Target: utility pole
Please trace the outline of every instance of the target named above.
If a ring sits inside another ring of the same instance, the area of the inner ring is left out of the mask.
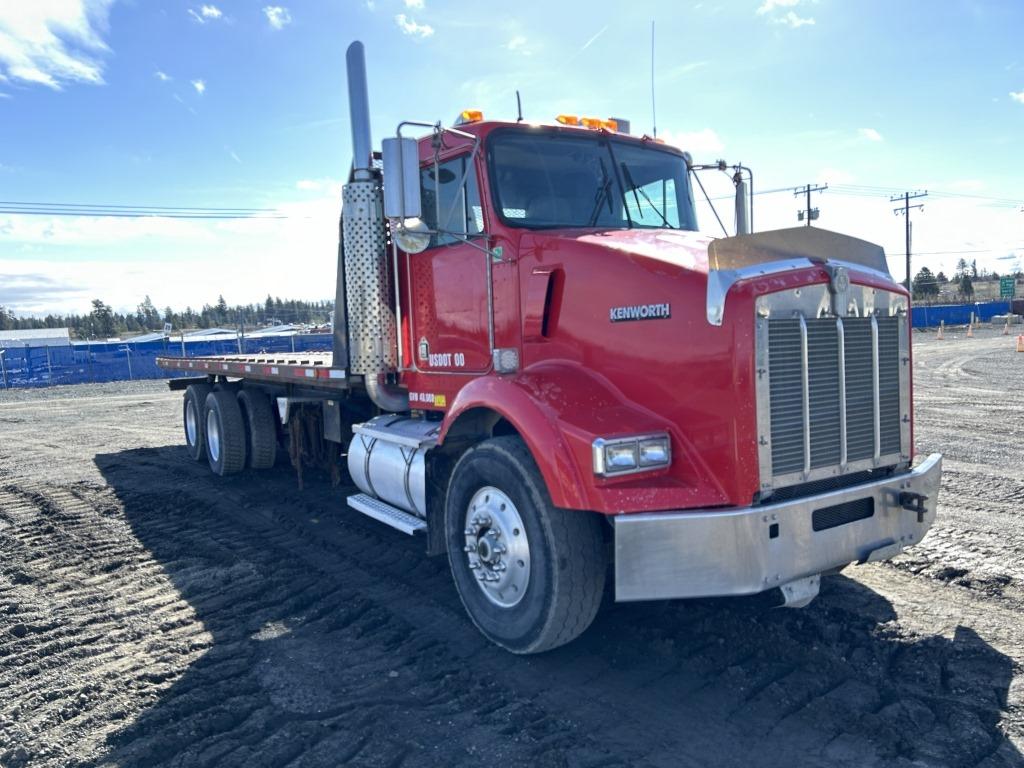
[[[926,197],[928,193],[926,191],[906,192],[902,195],[895,195],[890,198],[890,202],[902,201],[904,205],[893,209],[894,215],[903,215],[905,219],[906,263],[906,278],[905,285],[908,292],[912,292],[911,257],[911,227],[910,210],[915,208],[923,210],[923,204],[910,205],[909,200]]]
[[[794,189],[794,196],[806,195],[806,209],[798,211],[798,221],[802,221],[806,220],[806,226],[811,226],[811,221],[816,220],[819,216],[819,210],[811,207],[811,192],[822,192],[828,189],[828,184],[813,186],[808,183],[805,187]]]

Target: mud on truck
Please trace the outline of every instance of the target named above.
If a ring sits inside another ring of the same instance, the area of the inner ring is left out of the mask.
[[[562,116],[550,125],[485,120],[477,111],[464,111],[454,126],[409,121],[373,151],[363,48],[357,41],[346,52],[354,160],[343,195],[332,352],[159,359],[161,367],[182,375],[169,385],[184,392],[183,419],[187,450],[219,475],[271,467],[280,446],[288,446],[296,468],[323,465],[340,481],[344,467],[359,492],[347,497],[348,507],[423,541],[426,555],[446,555],[458,593],[472,621],[488,639],[517,654],[545,651],[571,641],[591,625],[609,580],[619,601],[774,593],[783,605],[803,607],[817,595],[821,576],[853,564],[885,559],[920,541],[934,520],[942,467],[937,453],[914,465],[909,295],[891,276],[881,247],[809,226],[713,239],[697,232],[690,155],[610,120]]]

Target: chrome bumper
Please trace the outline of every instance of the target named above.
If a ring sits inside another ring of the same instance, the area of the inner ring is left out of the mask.
[[[848,564],[888,559],[921,540],[935,519],[941,475],[941,454],[933,454],[911,471],[862,485],[790,501],[769,503],[757,507],[618,515],[614,519],[616,600],[623,601],[753,594],[797,582]],[[874,515],[816,532],[811,524],[815,510],[867,499],[873,499]],[[915,498],[906,494],[916,494],[920,509],[907,509]]]

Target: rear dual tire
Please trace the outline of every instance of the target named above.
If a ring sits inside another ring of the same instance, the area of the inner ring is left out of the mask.
[[[228,390],[217,390],[209,393],[206,398],[205,419],[206,454],[211,470],[216,474],[222,476],[237,473],[245,467],[247,451],[245,425],[236,392]]]
[[[205,416],[207,396],[212,392],[212,386],[205,384],[192,384],[186,387],[183,404],[183,422],[187,452],[194,461],[201,462],[206,458]]]
[[[244,389],[238,393],[238,401],[241,408],[245,429],[248,466],[252,469],[267,469],[273,467],[276,461],[278,445],[276,422],[271,399],[264,393],[256,389]]]
[[[243,389],[236,386],[218,386],[216,390],[211,384],[190,384],[185,391],[183,406],[183,422],[187,452],[192,459],[199,462],[207,460],[212,470],[220,476],[239,472],[247,465],[253,469],[265,469],[273,467],[276,461],[278,444],[275,418],[271,399],[263,392],[253,389]]]

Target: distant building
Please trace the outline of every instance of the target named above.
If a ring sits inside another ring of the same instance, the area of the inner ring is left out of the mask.
[[[4,331],[0,331],[0,348],[55,346],[63,347],[71,346],[69,328],[55,328],[53,329],[31,329]]]

